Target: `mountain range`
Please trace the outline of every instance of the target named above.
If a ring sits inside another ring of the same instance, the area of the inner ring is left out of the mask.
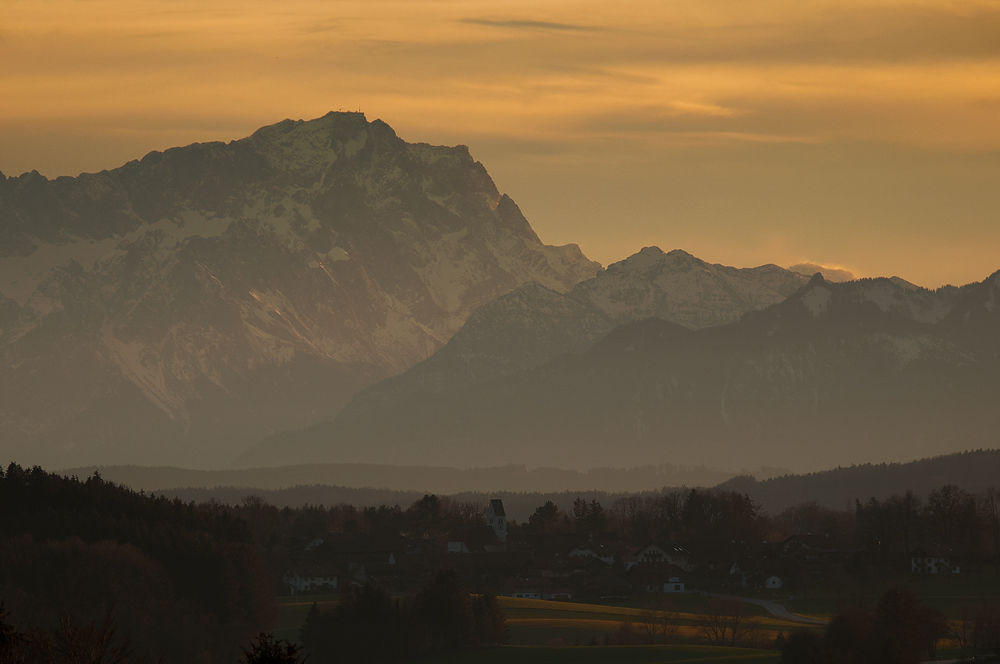
[[[0,180],[0,405],[0,443],[5,456],[42,464],[121,462],[221,465],[267,434],[332,418],[357,390],[410,367],[442,346],[478,307],[530,281],[561,292],[596,273],[600,265],[586,259],[577,246],[544,246],[510,197],[500,194],[482,165],[472,159],[467,148],[405,143],[382,121],[369,122],[360,113],[334,113],[309,122],[285,120],[232,143],[204,143],[152,153],[112,171],[49,180],[35,172]]]
[[[572,469],[658,465],[815,469],[843,463],[907,459],[999,443],[1000,272],[977,284],[929,291],[894,277],[834,283],[771,265],[741,269],[706,262],[683,251],[648,247],[604,270],[573,245],[545,246],[514,202],[500,191],[467,148],[405,143],[386,123],[356,113],[332,113],[313,121],[282,121],[231,143],[206,143],[156,152],[111,171],[50,180],[35,172],[0,179],[0,456],[57,467],[90,464],[174,465],[199,468],[279,466],[299,463],[376,464],[497,468],[511,463]]]
[[[818,274],[783,302],[743,316],[738,322],[695,330],[652,317],[618,327],[582,354],[565,354],[532,369],[452,389],[441,387],[404,394],[390,404],[346,409],[337,420],[302,431],[282,433],[263,443],[248,458],[257,463],[294,463],[303,458],[358,462],[379,458],[401,464],[442,463],[470,467],[510,462],[580,469],[595,465],[627,467],[644,463],[717,464],[723,459],[729,467],[783,466],[798,469],[815,469],[863,461],[881,461],[997,446],[1000,429],[1000,287],[1000,272],[979,283],[930,291],[892,277],[830,284]]]
[[[807,282],[807,278],[774,265],[742,269],[707,263],[679,249],[665,253],[657,247],[646,247],[636,254],[614,264],[564,294],[531,282],[477,309],[453,338],[431,357],[398,376],[387,379],[357,394],[345,409],[348,416],[364,409],[390,407],[406,394],[453,390],[537,367],[563,354],[584,352],[618,326],[653,316],[694,330],[732,322],[747,313],[782,301]]]

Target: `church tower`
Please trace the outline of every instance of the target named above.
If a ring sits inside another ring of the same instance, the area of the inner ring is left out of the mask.
[[[502,499],[490,499],[487,517],[487,524],[492,527],[499,541],[505,544],[507,537],[507,529],[506,516],[503,505]]]

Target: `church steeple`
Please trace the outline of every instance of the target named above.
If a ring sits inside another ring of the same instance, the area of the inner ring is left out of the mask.
[[[507,534],[507,529],[506,516],[501,498],[490,500],[487,516],[487,524],[491,526],[500,542],[506,542]]]

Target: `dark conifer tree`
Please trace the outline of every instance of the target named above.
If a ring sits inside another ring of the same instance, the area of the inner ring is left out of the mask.
[[[426,588],[417,594],[414,603],[414,611],[425,635],[427,649],[431,652],[445,652],[469,645],[472,641],[474,623],[471,598],[459,574],[454,570],[445,570],[437,573]]]
[[[243,656],[240,664],[298,664],[302,661],[299,657],[299,647],[286,640],[276,640],[271,633],[260,633],[256,643],[252,644],[250,650],[243,649]]]
[[[506,623],[506,618],[500,607],[496,595],[486,594],[473,598],[473,611],[475,627],[474,639],[471,645],[486,646],[496,646],[505,644],[508,639],[508,631]]]

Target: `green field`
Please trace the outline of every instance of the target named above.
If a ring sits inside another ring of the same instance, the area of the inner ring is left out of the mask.
[[[644,646],[589,646],[595,641],[605,643],[616,636],[622,622],[631,619],[634,624],[634,643],[641,642],[641,609],[636,606],[621,606],[508,598],[499,598],[501,607],[507,617],[510,644],[502,648],[472,651],[429,660],[425,662],[477,662],[502,664],[508,662],[595,662],[649,664],[660,662],[759,662],[768,664],[779,661],[775,651],[724,648],[698,645]],[[279,618],[274,637],[296,641],[311,604],[316,601],[322,609],[336,604],[338,595],[303,595],[279,598]],[[679,629],[677,637],[681,644],[698,641],[695,622],[698,618],[697,609],[705,603],[704,597],[685,596],[683,602],[671,601],[674,610],[678,612]],[[786,634],[800,626],[773,617],[756,615],[755,619],[772,639],[780,630]],[[761,607],[747,605],[757,615]]]
[[[941,609],[949,619],[958,619],[965,610],[987,600],[1000,601],[1000,579],[990,567],[980,575],[975,573],[919,577],[908,574],[901,574],[864,584],[852,582],[816,584],[796,592],[789,598],[789,593],[780,591],[770,599],[777,599],[792,611],[800,614],[828,619],[844,606],[861,606],[875,604],[881,594],[890,587],[899,586],[911,589],[925,604]]]
[[[635,625],[635,642],[640,641],[641,607],[563,602],[500,597],[499,603],[506,616],[511,646],[544,646],[548,648],[570,646],[586,646],[594,640],[605,642],[616,634],[622,622],[631,619]],[[279,617],[274,633],[275,638],[298,641],[299,633],[311,605],[315,601],[321,610],[326,610],[337,603],[339,595],[302,595],[278,598]],[[695,623],[699,617],[697,611],[707,599],[699,596],[681,596],[671,599],[671,608],[678,613],[678,636],[681,641],[697,640]],[[801,626],[769,616],[759,606],[747,604],[747,609],[764,631],[769,632],[772,638],[779,632],[788,633]]]
[[[565,646],[588,645],[593,638],[605,643],[607,637],[615,635],[621,623],[630,618],[635,624],[635,631],[639,630],[641,609],[630,606],[618,606],[510,598],[499,598],[500,605],[507,618],[511,645],[534,646]],[[801,625],[768,616],[764,610],[756,605],[747,605],[747,612],[752,615],[763,630],[776,636],[778,632],[790,633]],[[695,625],[700,616],[695,612],[677,611],[679,602],[671,602],[672,607],[678,613],[679,637],[683,640],[696,639],[698,635]],[[702,597],[690,597],[699,601],[688,606],[696,611],[706,600]],[[641,640],[637,634],[636,641]]]
[[[641,664],[695,662],[744,662],[777,663],[780,658],[776,651],[700,646],[696,622],[708,598],[703,595],[686,594],[662,598],[678,616],[677,645],[663,646],[636,645],[610,646],[589,644],[613,642],[623,621],[633,620],[633,643],[642,643],[641,614],[644,600],[623,600],[600,604],[507,598],[498,598],[508,622],[509,645],[499,648],[472,651],[423,660],[424,664],[472,662],[486,664],[561,662]],[[827,619],[843,606],[873,604],[888,587],[899,585],[910,588],[927,604],[941,608],[951,620],[988,598],[1000,598],[1000,578],[990,569],[988,574],[966,574],[947,577],[917,577],[902,575],[864,585],[854,582],[814,584],[793,594],[788,591],[754,591],[746,596],[779,601],[796,613]],[[279,617],[274,637],[296,641],[310,607],[314,601],[324,610],[336,605],[339,595],[302,595],[279,598]],[[772,640],[780,631],[786,634],[805,626],[768,615],[761,606],[746,604],[747,611]],[[942,644],[941,656],[959,656],[958,651],[951,652],[949,644]]]
[[[585,647],[540,647],[506,646],[501,648],[484,649],[419,660],[420,664],[461,664],[465,663],[488,664],[614,664],[702,663],[723,662],[729,664],[748,662],[759,664],[775,664],[781,659],[778,652],[733,648],[698,646],[629,646]]]
[[[671,610],[679,612],[696,614],[701,612],[706,603],[710,602],[711,598],[707,595],[691,593],[671,594],[659,596],[663,601],[670,606]],[[602,605],[614,607],[633,608],[641,610],[649,599],[645,597],[637,597],[624,600],[611,600],[601,601]],[[767,616],[767,611],[758,605],[748,604],[746,608],[747,615]],[[760,595],[761,598],[770,599],[769,596]]]
[[[301,595],[280,597],[277,599],[278,607],[277,623],[273,633],[276,639],[286,639],[293,642],[297,642],[299,638],[299,633],[311,606],[315,602],[321,611],[327,610],[339,602],[339,594],[321,594],[313,595],[305,594]]]

